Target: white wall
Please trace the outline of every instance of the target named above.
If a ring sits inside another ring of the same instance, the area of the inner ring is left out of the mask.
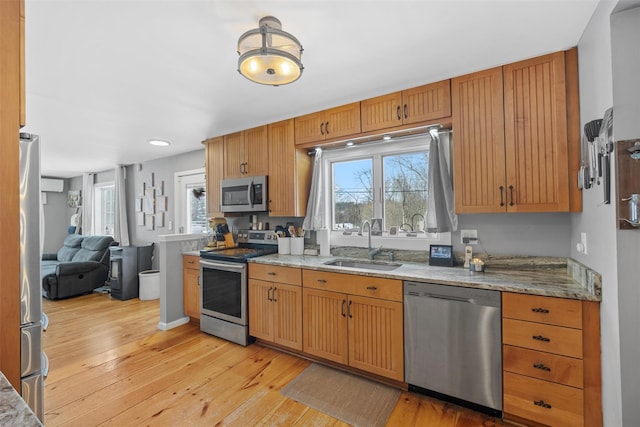
[[[619,316],[620,332],[622,416],[624,426],[640,426],[640,370],[637,365],[640,358],[640,290],[637,268],[640,258],[640,230],[617,230]],[[620,3],[611,18],[614,114],[614,123],[615,141],[640,138],[640,103],[637,98],[640,94],[640,52],[637,45],[640,38],[640,1],[635,1],[635,8],[619,12]],[[630,2],[626,0],[624,7],[628,7]],[[618,194],[619,197],[628,197],[628,195]],[[640,162],[635,166],[640,168]]]
[[[622,426],[621,403],[621,384],[619,327],[618,318],[617,257],[615,232],[616,222],[614,205],[603,205],[602,187],[597,187],[583,191],[583,212],[572,216],[571,257],[602,274],[603,290],[601,309],[601,336],[604,425],[609,426]],[[580,113],[582,126],[589,121],[602,117],[606,109],[613,106],[613,92],[611,60],[610,15],[616,2],[601,1],[596,10],[578,45],[580,89]],[[588,254],[579,254],[575,247],[581,232],[587,232],[588,242]]]

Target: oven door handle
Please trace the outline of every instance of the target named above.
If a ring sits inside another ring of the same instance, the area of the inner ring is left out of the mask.
[[[229,271],[233,271],[242,272],[247,264],[243,263],[219,263],[207,260],[208,261],[201,260],[200,263],[202,268],[209,268],[222,270]]]

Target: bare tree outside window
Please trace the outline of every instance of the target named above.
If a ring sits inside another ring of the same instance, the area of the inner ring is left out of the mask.
[[[334,229],[354,229],[359,228],[363,221],[372,217],[373,213],[373,184],[372,177],[373,167],[371,158],[359,160],[342,162],[334,162],[333,167],[334,221]]]
[[[424,229],[424,223],[427,204],[428,152],[423,152],[384,156],[383,161],[384,196],[384,227],[386,231],[392,226],[396,226],[407,231],[420,231]]]

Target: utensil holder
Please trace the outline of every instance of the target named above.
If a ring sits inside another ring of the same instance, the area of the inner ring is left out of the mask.
[[[287,255],[291,253],[291,238],[289,237],[281,237],[277,239],[278,243],[278,254],[280,254]]]
[[[304,237],[291,237],[291,245],[290,249],[291,255],[302,255],[304,251]]]

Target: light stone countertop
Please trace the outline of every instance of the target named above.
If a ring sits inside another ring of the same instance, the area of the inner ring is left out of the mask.
[[[565,268],[540,269],[492,269],[488,267],[486,272],[472,272],[462,267],[436,267],[423,263],[395,261],[403,265],[391,271],[383,271],[325,265],[326,262],[343,257],[296,256],[275,254],[253,258],[248,261],[254,263],[284,266],[385,278],[459,286],[564,298],[593,301],[601,301],[601,288],[599,275],[581,266],[578,274],[582,279],[575,280],[576,262],[569,262]]]
[[[44,425],[38,419],[22,398],[16,391],[6,378],[4,374],[0,373],[0,426],[10,426],[33,427]]]

